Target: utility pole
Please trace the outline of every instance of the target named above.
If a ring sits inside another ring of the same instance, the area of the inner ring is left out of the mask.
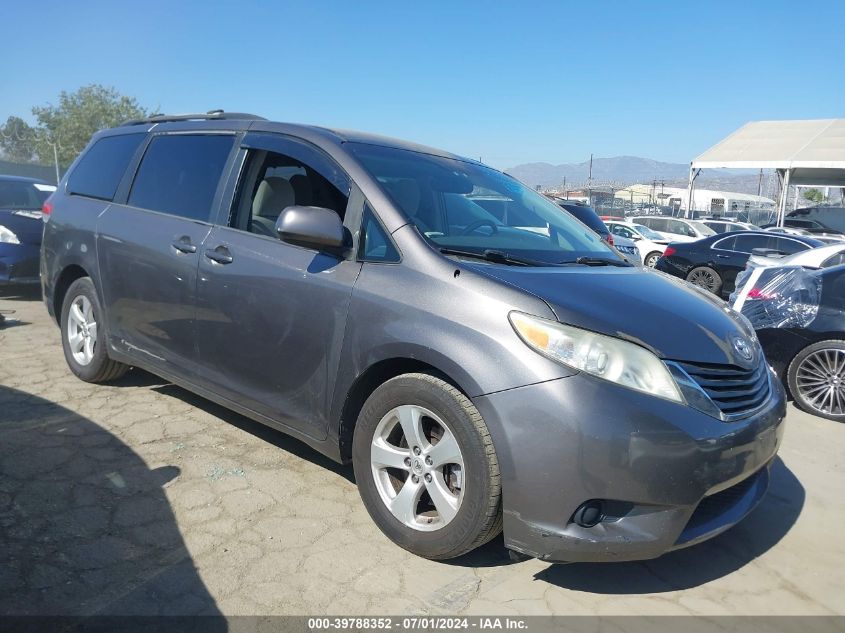
[[[590,157],[588,177],[588,205],[592,206],[591,191],[592,178],[592,174],[593,154],[591,153]]]
[[[55,167],[56,177],[56,184],[58,185],[60,178],[60,173],[58,157],[57,150],[57,143],[52,143],[53,150],[54,156]]]

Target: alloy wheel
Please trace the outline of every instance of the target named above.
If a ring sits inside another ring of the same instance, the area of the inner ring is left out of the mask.
[[[91,302],[85,295],[79,295],[73,300],[68,314],[66,335],[73,358],[79,364],[84,366],[90,364],[94,357],[98,327]]]
[[[453,520],[460,508],[465,489],[464,459],[454,433],[441,418],[429,410],[415,405],[402,405],[391,410],[381,419],[374,433],[370,451],[371,470],[381,499],[396,519],[408,527],[421,531],[433,531],[443,527]]]
[[[692,272],[687,280],[693,284],[703,288],[714,293],[718,283],[714,274],[710,269],[699,269]]]
[[[832,415],[840,415],[845,414],[845,350],[839,349],[820,349],[808,355],[797,368],[796,383],[801,397],[808,406],[820,412]]]

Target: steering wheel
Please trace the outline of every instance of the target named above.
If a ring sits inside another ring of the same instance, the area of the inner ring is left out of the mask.
[[[483,226],[488,226],[493,230],[493,234],[498,233],[498,227],[492,220],[482,219],[476,221],[465,227],[461,233],[461,235],[468,235]]]

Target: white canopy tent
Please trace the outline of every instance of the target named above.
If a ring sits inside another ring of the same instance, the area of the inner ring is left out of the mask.
[[[748,123],[709,149],[692,161],[689,178],[689,200],[693,199],[693,190],[696,177],[702,168],[776,169],[782,183],[780,196],[777,202],[778,224],[783,226],[787,196],[789,186],[845,187],[845,119],[820,119],[815,120],[758,121]],[[689,204],[686,211],[688,217],[692,215]]]

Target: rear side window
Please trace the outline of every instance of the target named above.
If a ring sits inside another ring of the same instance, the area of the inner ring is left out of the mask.
[[[768,236],[760,235],[737,235],[734,239],[735,241],[732,250],[745,253],[752,253],[753,250],[757,248],[769,248],[774,246],[774,244],[770,244],[771,240]]]
[[[828,258],[821,264],[820,268],[825,268],[837,266],[845,264],[845,252],[840,252]]]
[[[68,178],[67,191],[71,194],[111,201],[131,159],[145,137],[145,133],[138,133],[106,137],[99,140],[84,154]]]
[[[230,135],[180,135],[158,136],[152,140],[143,157],[132,187],[128,201],[129,205],[179,216],[194,220],[206,221],[210,219],[214,197],[235,138]]]

